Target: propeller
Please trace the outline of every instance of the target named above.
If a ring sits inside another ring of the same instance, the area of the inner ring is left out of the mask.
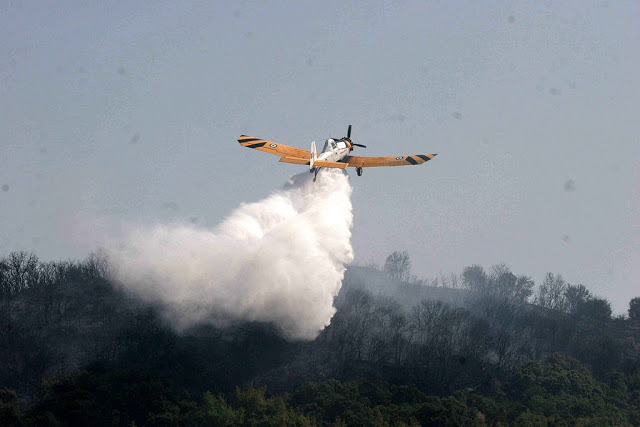
[[[350,142],[352,146],[356,146],[364,148],[366,148],[366,145],[358,144],[352,142],[350,138],[352,127],[351,123],[348,127],[347,136],[343,139],[345,139]]]

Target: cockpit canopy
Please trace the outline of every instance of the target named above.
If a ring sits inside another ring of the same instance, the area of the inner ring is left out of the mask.
[[[327,151],[328,148],[331,148],[331,150],[340,149],[344,149],[348,148],[346,142],[340,139],[337,139],[331,138],[327,140],[326,140],[323,148],[323,152]]]

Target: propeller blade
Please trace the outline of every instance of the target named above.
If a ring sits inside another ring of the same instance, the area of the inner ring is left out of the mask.
[[[347,138],[350,138],[352,126],[351,123],[348,127],[347,136]]]
[[[366,145],[359,144],[353,143],[351,144],[354,146],[356,146],[366,148]]]

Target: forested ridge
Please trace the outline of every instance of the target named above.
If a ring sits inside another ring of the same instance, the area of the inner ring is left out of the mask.
[[[95,254],[82,261],[43,262],[31,253],[15,252],[0,258],[0,419],[2,425],[488,425],[640,425],[640,298],[631,299],[626,315],[614,315],[608,301],[592,295],[584,285],[567,283],[560,275],[549,273],[539,285],[501,264],[487,269],[471,265],[458,274],[423,280],[411,275],[408,253],[392,253],[383,267],[350,265],[335,304],[337,311],[330,324],[311,342],[288,342],[272,324],[240,323],[221,329],[206,325],[176,332],[157,308],[138,301],[109,280],[109,263]]]

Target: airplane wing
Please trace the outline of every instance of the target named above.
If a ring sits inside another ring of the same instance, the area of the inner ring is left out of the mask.
[[[347,163],[341,162],[336,162],[320,160],[316,160],[314,163],[314,166],[329,168],[336,168],[345,169],[348,165]]]
[[[265,152],[280,156],[284,158],[304,159],[308,164],[311,153],[307,150],[291,147],[286,145],[265,140],[244,135],[243,135],[238,138],[238,142],[243,146]],[[287,160],[283,160],[281,161],[288,162]]]
[[[419,155],[399,156],[373,157],[347,156],[342,160],[345,162],[351,167],[370,167],[393,166],[418,165],[426,162],[434,158],[438,154],[417,154]]]
[[[336,168],[345,169],[349,164],[342,162],[336,162],[320,160],[316,160],[313,165],[319,167],[332,168]],[[310,164],[310,159],[306,159],[290,157],[282,157],[279,162],[291,163],[295,164],[308,165]]]
[[[292,157],[281,157],[280,162],[296,164],[305,165],[309,165],[311,160],[307,159]]]

